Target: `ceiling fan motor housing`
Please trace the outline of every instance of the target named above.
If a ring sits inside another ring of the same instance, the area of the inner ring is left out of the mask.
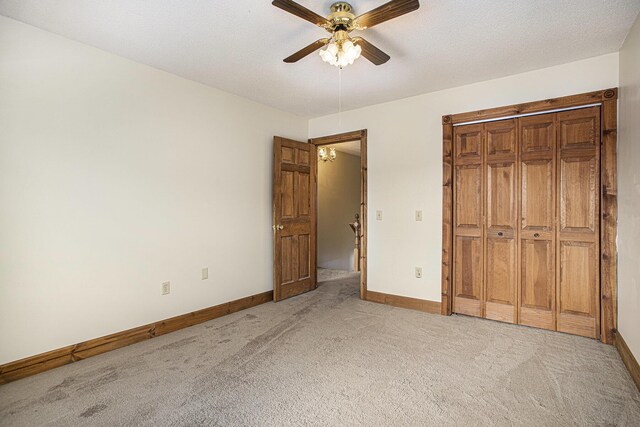
[[[328,17],[327,15],[327,20],[331,22],[331,27],[328,31],[333,31],[342,30],[350,32],[354,29],[353,24],[356,16],[352,13],[352,9],[351,5],[345,2],[335,2],[331,7],[332,12]]]

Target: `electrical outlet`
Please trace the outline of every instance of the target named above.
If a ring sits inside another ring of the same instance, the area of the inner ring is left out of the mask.
[[[170,292],[170,282],[166,282],[162,283],[162,295],[168,295]]]
[[[418,278],[422,278],[422,268],[420,267],[416,267],[415,270],[415,277]]]
[[[376,213],[376,220],[381,221],[382,221],[382,210],[377,210]]]
[[[204,280],[208,279],[208,267],[203,267],[201,273],[201,279]]]
[[[416,210],[415,213],[415,220],[418,221],[422,221],[422,210]]]

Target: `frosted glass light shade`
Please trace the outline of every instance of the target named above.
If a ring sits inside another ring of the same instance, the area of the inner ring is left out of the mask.
[[[362,49],[359,45],[355,44],[350,40],[346,40],[340,47],[336,42],[329,43],[325,48],[320,50],[319,54],[323,61],[335,66],[341,67],[341,68],[351,64],[360,57]]]

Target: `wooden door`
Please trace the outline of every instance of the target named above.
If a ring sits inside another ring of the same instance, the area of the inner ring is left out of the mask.
[[[279,301],[317,288],[316,253],[316,203],[317,155],[315,145],[291,140],[275,136],[274,141],[273,223],[274,241],[274,301]]]
[[[516,119],[488,123],[484,125],[485,136],[486,162],[485,172],[486,228],[484,235],[485,266],[484,301],[484,317],[511,323],[515,323],[517,319],[517,228],[516,224],[517,206],[517,132]]]
[[[590,108],[557,113],[557,150],[558,156],[557,209],[556,213],[558,221],[557,246],[557,293],[556,297],[557,311],[557,330],[594,338],[599,337],[599,292],[599,202],[600,150],[600,106]]]
[[[520,244],[519,258],[520,262],[519,287],[519,324],[553,330],[556,324],[555,302],[555,240],[556,229],[555,224],[556,160],[556,138],[555,113],[536,116],[519,118],[520,159],[519,164],[519,186],[521,195],[519,204]]]
[[[483,306],[482,302],[484,269],[483,244],[483,186],[484,179],[483,166],[484,155],[483,144],[483,124],[455,127],[454,132],[454,264],[454,311],[458,313],[476,316],[482,316]]]
[[[453,220],[453,312],[597,338],[600,330],[600,223],[600,106],[566,111],[453,127]]]

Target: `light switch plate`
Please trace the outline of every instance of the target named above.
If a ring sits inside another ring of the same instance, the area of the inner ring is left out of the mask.
[[[422,221],[422,210],[416,210],[415,213],[415,220],[418,221]]]
[[[201,273],[201,279],[203,280],[207,280],[208,278],[208,267],[203,267]]]
[[[170,293],[170,282],[166,282],[162,283],[162,295],[166,295]]]
[[[376,213],[376,220],[381,221],[382,221],[382,210],[377,210]]]
[[[420,267],[416,267],[415,270],[415,277],[418,278],[422,278],[422,268]]]

